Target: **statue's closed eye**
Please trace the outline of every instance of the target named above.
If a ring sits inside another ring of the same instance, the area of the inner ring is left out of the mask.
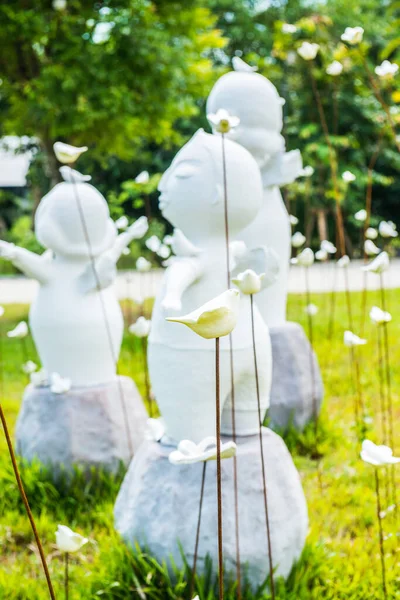
[[[182,179],[189,178],[195,175],[197,171],[197,168],[193,165],[186,164],[182,164],[177,167],[177,168],[174,174],[178,178]]]

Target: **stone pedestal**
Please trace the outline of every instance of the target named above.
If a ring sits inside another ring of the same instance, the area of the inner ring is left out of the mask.
[[[143,402],[134,382],[129,377],[119,377],[115,381],[97,386],[83,387],[74,387],[66,394],[53,394],[48,387],[35,388],[31,384],[26,388],[16,428],[16,446],[18,454],[28,461],[35,459],[52,468],[56,474],[61,470],[71,472],[75,464],[83,468],[98,467],[116,473],[121,461],[128,464],[131,457],[131,450],[128,441],[126,418],[128,423],[133,453],[136,452],[144,438],[147,416]]]
[[[298,323],[287,322],[280,326],[270,328],[273,362],[273,368],[269,415],[271,427],[281,430],[286,429],[292,424],[296,429],[302,430],[308,422],[314,418],[316,409],[318,415],[323,397],[323,384],[317,358],[312,350],[308,339],[303,329]]]
[[[190,566],[193,562],[203,463],[176,466],[169,463],[168,456],[173,448],[154,442],[145,442],[133,459],[118,496],[115,507],[115,525],[127,544],[132,546],[137,542],[159,561],[166,560],[169,566],[171,557],[179,567],[183,567],[180,545]],[[268,492],[269,514],[271,528],[273,563],[278,575],[286,577],[302,552],[308,528],[307,508],[299,476],[283,440],[269,429],[264,429],[263,436]],[[268,554],[259,440],[258,436],[238,438],[238,453],[237,457],[238,475],[240,544],[241,570],[254,588],[263,582],[268,575]],[[214,574],[218,570],[217,549],[217,522],[216,461],[207,463],[197,570],[199,574],[204,572],[205,558],[208,554],[212,561]],[[223,515],[223,550],[226,573],[236,577],[236,563],[233,458],[222,461]]]

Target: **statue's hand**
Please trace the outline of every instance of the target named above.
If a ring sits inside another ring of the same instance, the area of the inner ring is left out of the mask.
[[[4,241],[0,241],[0,257],[1,257],[7,260],[13,260],[15,257],[15,246],[13,243],[9,243]]]
[[[143,237],[146,233],[148,229],[148,222],[147,217],[143,216],[138,219],[128,228],[128,232],[132,235],[132,239],[139,239]]]
[[[171,294],[167,294],[162,302],[161,306],[162,306],[163,310],[167,312],[178,312],[182,310],[182,306],[181,299],[175,295]]]

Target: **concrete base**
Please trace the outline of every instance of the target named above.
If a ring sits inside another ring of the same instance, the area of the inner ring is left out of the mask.
[[[132,546],[137,542],[159,561],[168,561],[171,557],[179,567],[183,566],[180,550],[180,544],[190,566],[193,562],[203,463],[176,466],[169,463],[168,456],[173,448],[154,442],[148,442],[143,444],[133,459],[118,496],[115,507],[115,525],[127,544]],[[299,476],[283,440],[269,429],[264,429],[263,436],[268,493],[269,515],[271,531],[273,563],[278,575],[287,577],[294,563],[300,556],[305,542],[308,526],[307,508]],[[240,554],[242,571],[254,587],[260,585],[268,575],[268,554],[259,440],[258,436],[238,438],[237,466],[238,470]],[[215,574],[218,568],[217,551],[217,523],[216,462],[207,463],[197,570],[199,574],[204,572],[205,558],[209,554]],[[223,552],[226,573],[236,577],[236,563],[233,458],[222,461],[223,511]]]
[[[315,417],[315,412],[319,413],[324,391],[321,375],[316,355],[312,350],[308,339],[302,327],[298,323],[288,322],[281,326],[270,328],[273,362],[273,368],[269,415],[271,427],[283,430],[292,425],[297,429],[301,430]]]
[[[70,473],[75,465],[85,468],[100,467],[111,472],[116,472],[121,462],[127,464],[143,440],[147,417],[147,412],[134,382],[129,377],[119,377],[118,380],[97,386],[73,388],[66,394],[53,394],[48,387],[35,388],[31,384],[26,388],[16,428],[16,446],[18,454],[28,461],[37,459],[42,463],[54,469],[56,475],[61,469]],[[128,443],[128,433],[125,414],[129,425],[131,444]]]

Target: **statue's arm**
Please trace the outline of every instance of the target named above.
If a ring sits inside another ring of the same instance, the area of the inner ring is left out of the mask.
[[[175,259],[169,267],[166,276],[166,284],[165,295],[162,304],[162,308],[167,311],[180,311],[182,307],[182,297],[185,291],[197,280],[203,275],[203,269],[200,259],[191,257],[193,258],[187,258]]]
[[[50,270],[49,261],[41,256],[22,248],[8,242],[0,241],[0,257],[10,261],[21,271],[29,277],[35,279],[42,284],[46,283],[49,279],[49,272]]]
[[[113,260],[117,263],[124,249],[135,239],[141,239],[146,233],[148,229],[148,222],[146,217],[141,217],[133,223],[127,230],[119,235],[116,240],[113,247],[106,253],[109,258]]]

